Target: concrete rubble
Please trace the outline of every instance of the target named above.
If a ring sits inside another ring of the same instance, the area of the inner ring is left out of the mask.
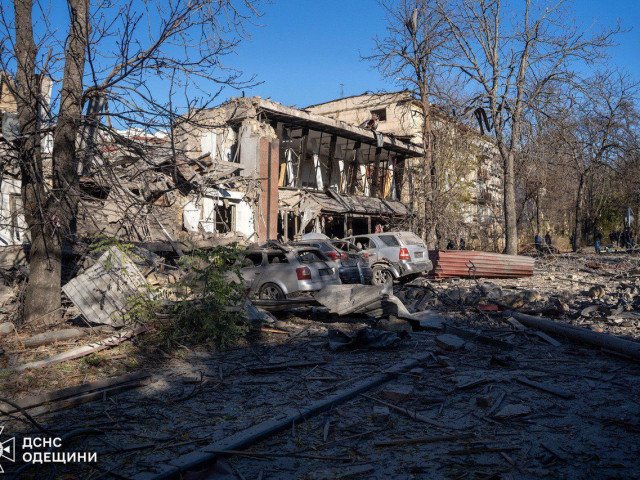
[[[494,280],[454,279],[435,281],[422,278],[385,290],[351,286],[341,289],[344,302],[329,308],[299,305],[275,312],[272,323],[258,322],[245,345],[223,353],[189,348],[173,355],[150,356],[127,341],[102,351],[101,363],[135,372],[144,364],[146,375],[131,377],[130,373],[51,392],[51,384],[44,386],[46,395],[17,398],[35,420],[61,435],[75,428],[93,428],[100,432],[73,441],[75,448],[98,452],[99,465],[56,465],[57,474],[87,475],[112,470],[123,478],[167,478],[186,472],[226,470],[228,478],[506,478],[634,478],[635,470],[640,366],[621,353],[528,326],[527,315],[592,333],[599,332],[638,345],[640,270],[634,257],[625,256],[628,268],[614,270],[589,266],[595,259],[583,256],[538,258],[533,278]],[[38,430],[7,405],[5,427],[19,438]],[[37,478],[54,473],[53,466],[33,466],[21,471],[20,478]],[[381,329],[395,321],[408,322],[410,333]],[[77,366],[84,375],[96,368],[90,361]],[[588,295],[593,286],[601,286],[606,292],[597,298]],[[52,378],[53,366],[40,368],[42,378]],[[601,257],[598,264],[619,263],[621,258]],[[86,328],[81,344],[96,337],[90,329]],[[11,331],[2,345],[14,350]],[[392,340],[371,348],[387,334]],[[405,308],[399,317],[395,299]],[[59,343],[41,347],[58,350]],[[338,339],[342,347],[329,348]]]

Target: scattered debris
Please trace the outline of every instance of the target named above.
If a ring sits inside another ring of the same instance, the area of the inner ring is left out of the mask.
[[[531,407],[521,404],[509,404],[502,408],[496,413],[495,412],[495,417],[514,417],[528,415],[531,411]]]
[[[116,334],[104,340],[78,347],[72,349],[57,355],[50,357],[46,359],[32,362],[16,367],[15,370],[20,371],[29,369],[42,367],[83,357],[104,349],[114,346],[150,329],[150,326],[139,326],[123,330]]]
[[[439,347],[445,350],[451,351],[455,351],[459,350],[464,347],[465,342],[463,339],[455,335],[449,334],[444,334],[436,337],[435,341]]]
[[[363,328],[356,331],[353,336],[339,330],[332,329],[328,331],[329,348],[334,351],[338,350],[359,348],[382,349],[394,347],[402,338],[395,332],[379,330],[368,328]]]

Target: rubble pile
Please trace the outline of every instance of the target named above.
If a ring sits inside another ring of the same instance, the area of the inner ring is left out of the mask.
[[[332,479],[337,478],[633,478],[635,465],[640,367],[619,351],[596,347],[571,336],[539,329],[538,321],[636,345],[640,271],[633,257],[558,257],[537,259],[534,277],[519,279],[419,279],[393,287],[335,286],[319,295],[314,303],[288,300],[272,311],[271,323],[260,322],[244,344],[223,353],[186,347],[162,359],[130,355],[137,363],[133,373],[111,371],[113,377],[18,400],[39,424],[55,426],[56,434],[85,428],[95,432],[77,440],[76,448],[98,452],[99,466],[31,465],[20,472],[35,479],[50,473],[92,475],[114,470],[119,477],[159,479],[184,474],[227,472],[228,478]],[[22,419],[18,410],[7,411],[6,426],[17,436],[35,434],[38,427]],[[135,265],[147,282],[154,276],[169,284],[178,272],[162,273],[159,262]],[[80,274],[98,265],[97,259]]]

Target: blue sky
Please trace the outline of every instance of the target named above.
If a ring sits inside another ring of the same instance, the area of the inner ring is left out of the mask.
[[[341,97],[342,90],[346,96],[372,91],[395,89],[394,85],[384,81],[371,65],[360,59],[360,54],[372,53],[373,37],[377,34],[384,35],[385,13],[376,0],[273,0],[263,8],[264,16],[258,21],[262,26],[253,25],[247,26],[252,38],[239,46],[235,55],[222,58],[223,64],[243,71],[248,75],[255,75],[263,84],[251,89],[245,89],[247,95],[260,95],[288,105],[301,107]],[[640,57],[637,52],[640,44],[640,0],[574,0],[574,11],[579,23],[588,27],[595,23],[601,25],[614,25],[618,19],[629,32],[619,37],[619,46],[612,51],[615,63],[640,79]],[[68,18],[64,0],[54,0],[52,9],[46,14],[63,39]],[[238,96],[242,93],[227,88],[214,103],[219,103],[231,96]],[[149,77],[147,85],[158,85],[157,91],[162,91],[167,85]],[[145,0],[131,0],[143,7]]]
[[[373,44],[372,39],[377,33],[384,34],[384,12],[375,0],[274,0],[273,4],[265,6],[262,27],[251,27],[252,40],[240,46],[237,56],[226,59],[227,63],[248,73],[255,73],[264,84],[246,91],[246,95],[260,95],[288,105],[305,106],[340,97],[342,82],[345,96],[358,94],[368,90],[392,89],[392,85],[381,80],[380,75],[365,62],[360,60],[360,53],[370,53]],[[588,26],[594,23],[614,25],[619,18],[624,27],[633,29],[619,38],[620,46],[613,51],[614,62],[640,79],[640,0],[576,0],[574,10],[578,21]],[[223,96],[236,96],[237,92],[228,91]]]

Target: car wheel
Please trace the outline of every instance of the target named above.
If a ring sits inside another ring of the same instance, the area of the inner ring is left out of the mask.
[[[388,269],[383,266],[377,266],[373,268],[372,274],[373,272],[372,281],[372,285],[385,285],[393,283],[393,275]]]
[[[281,288],[277,285],[273,283],[266,283],[260,288],[259,293],[259,298],[269,300],[280,300],[285,299],[285,295]]]

